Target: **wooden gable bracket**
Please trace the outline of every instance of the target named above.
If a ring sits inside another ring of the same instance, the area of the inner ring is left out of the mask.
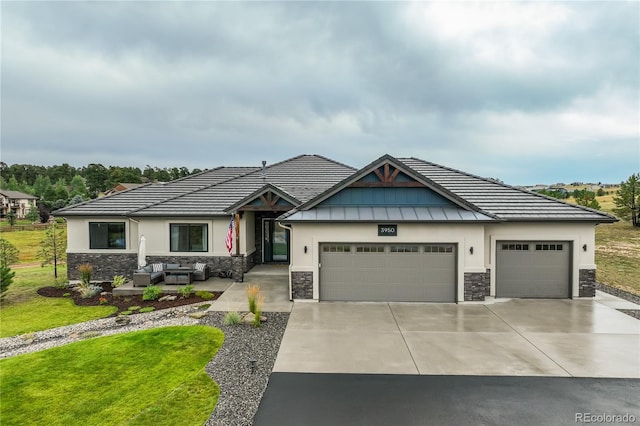
[[[397,182],[396,179],[400,172],[400,169],[396,168],[392,171],[389,163],[385,163],[381,171],[379,167],[373,171],[380,181],[376,182],[366,182],[360,181],[352,183],[349,187],[425,187],[422,183],[415,181],[401,182]]]
[[[249,211],[287,211],[294,207],[289,203],[278,205],[278,203],[281,199],[280,196],[270,191],[267,191],[259,196],[258,198],[262,203],[262,205],[255,205],[247,204],[241,207],[242,210]]]

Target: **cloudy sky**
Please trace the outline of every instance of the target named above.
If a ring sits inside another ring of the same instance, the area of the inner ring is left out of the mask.
[[[93,162],[107,165],[211,168],[220,165],[259,165],[263,159],[271,163],[304,153],[318,153],[359,168],[386,153],[396,156],[413,156],[516,185],[581,181],[619,182],[640,169],[640,2],[518,2],[514,3],[284,2],[4,2],[0,5],[2,31],[1,90],[1,160],[7,163],[86,165]]]

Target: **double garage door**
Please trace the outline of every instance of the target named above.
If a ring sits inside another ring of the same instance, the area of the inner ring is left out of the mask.
[[[452,244],[341,244],[322,244],[320,248],[320,299],[330,301],[341,301],[456,302],[456,246]]]
[[[571,246],[570,242],[554,241],[497,241],[496,270],[496,297],[528,298],[570,298],[570,272]]]

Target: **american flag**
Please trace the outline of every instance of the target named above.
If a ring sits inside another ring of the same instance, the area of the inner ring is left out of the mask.
[[[233,244],[233,235],[234,219],[232,216],[230,223],[227,234],[225,240],[225,244],[228,251],[230,255],[232,254]]]

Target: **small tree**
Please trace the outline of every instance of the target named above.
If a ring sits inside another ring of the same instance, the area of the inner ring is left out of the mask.
[[[632,175],[624,182],[623,181],[613,200],[616,206],[613,211],[616,215],[625,220],[630,220],[633,226],[640,226],[640,172]]]
[[[5,294],[9,287],[12,283],[15,274],[8,266],[0,265],[0,301],[4,299]]]
[[[19,258],[19,253],[18,249],[5,239],[0,239],[0,300],[3,300],[6,292],[13,281],[16,272],[12,272],[9,266],[18,262]]]
[[[9,266],[18,263],[19,259],[19,250],[12,244],[8,241],[0,238],[0,265],[5,266]]]
[[[33,223],[38,222],[39,222],[40,216],[38,209],[32,206],[29,210],[26,215],[26,219]]]
[[[576,201],[579,205],[598,210],[600,206],[597,200],[595,199],[596,195],[594,192],[585,189],[583,190],[578,190],[574,191],[574,196]]]
[[[6,216],[8,222],[11,226],[15,225],[16,221],[16,216],[13,210],[9,210]]]
[[[58,262],[66,258],[66,240],[63,229],[58,227],[55,220],[50,227],[45,231],[45,235],[41,242],[40,250],[38,256],[42,261],[42,266],[53,263],[54,267],[54,276],[57,280],[57,266]]]

